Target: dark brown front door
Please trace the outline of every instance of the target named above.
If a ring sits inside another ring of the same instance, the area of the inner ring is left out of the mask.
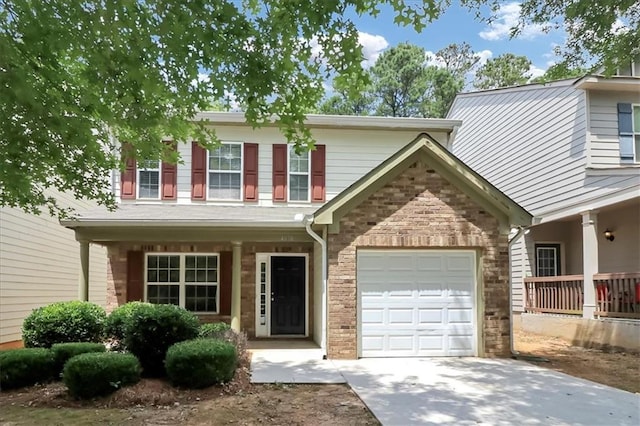
[[[293,335],[305,333],[305,257],[271,256],[271,335]]]

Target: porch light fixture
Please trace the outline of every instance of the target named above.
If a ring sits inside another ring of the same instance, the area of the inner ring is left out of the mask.
[[[615,238],[612,231],[608,229],[606,229],[604,233],[605,240],[606,239],[610,241],[613,241]]]

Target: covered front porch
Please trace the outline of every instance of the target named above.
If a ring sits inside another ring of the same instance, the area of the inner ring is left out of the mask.
[[[640,200],[636,199],[608,206],[597,211],[586,211],[580,215],[534,226],[526,236],[526,247],[531,264],[530,273],[523,280],[524,312],[539,314],[557,314],[579,316],[586,318],[615,318],[640,320]]]
[[[107,311],[130,301],[177,304],[196,314],[202,322],[227,321],[233,329],[245,331],[249,338],[293,338],[315,342],[318,347],[325,348],[323,320],[322,249],[299,218],[300,209],[279,208],[277,212],[266,212],[262,219],[253,218],[219,221],[212,220],[220,208],[212,206],[183,207],[178,214],[188,216],[196,213],[207,214],[207,218],[190,220],[183,217],[166,217],[166,206],[161,213],[162,206],[131,206],[153,213],[146,218],[137,220],[135,215],[92,219],[86,217],[62,223],[74,230],[81,247],[81,262],[83,270],[79,285],[79,297],[85,300],[90,286],[89,244],[100,244],[108,249],[108,266]],[[251,216],[250,208],[224,208],[225,217]]]

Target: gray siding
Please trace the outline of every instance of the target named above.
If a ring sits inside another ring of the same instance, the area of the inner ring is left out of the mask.
[[[588,175],[586,150],[587,122],[586,93],[569,85],[554,86],[527,86],[522,88],[463,95],[457,98],[449,114],[449,118],[464,120],[453,144],[453,153],[490,181],[494,185],[536,216],[625,189],[640,183],[640,177],[636,175]]]
[[[23,320],[33,309],[53,302],[78,299],[79,267],[79,244],[75,239],[73,231],[66,229],[59,224],[57,218],[53,218],[44,213],[40,216],[31,215],[14,208],[0,208],[0,343],[21,340],[21,329]],[[92,244],[90,252],[90,300],[104,306],[106,302],[107,257],[105,249]],[[75,201],[70,197],[58,194],[58,198],[63,205],[71,206],[79,210],[92,206],[88,203]]]
[[[620,166],[620,153],[618,139],[618,132],[617,103],[621,102],[634,103],[640,103],[640,98],[639,94],[602,91],[589,91],[588,96],[589,105],[590,159],[589,166],[595,168],[608,168]]]

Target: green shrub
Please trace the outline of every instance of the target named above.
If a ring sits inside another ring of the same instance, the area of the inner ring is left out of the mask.
[[[16,388],[48,381],[54,377],[56,373],[55,362],[53,354],[50,349],[40,348],[27,348],[25,349],[19,349],[0,351],[0,388],[5,389]]]
[[[199,325],[197,317],[184,309],[174,305],[160,305],[148,304],[135,309],[126,328],[125,344],[128,350],[139,358],[145,376],[165,376],[164,361],[167,349],[173,344],[186,340],[194,339],[198,334]]]
[[[34,310],[23,322],[23,340],[26,347],[42,347],[49,348],[55,343],[78,342],[100,342],[103,337],[103,332],[106,314],[103,308],[93,303],[81,301],[67,301],[54,303]]]
[[[106,349],[103,343],[83,342],[73,342],[71,343],[62,343],[54,344],[51,349],[55,360],[58,372],[61,372],[66,362],[73,357],[84,353],[99,352],[105,352]]]
[[[129,302],[114,309],[108,316],[105,323],[105,335],[107,338],[112,340],[112,350],[125,350],[124,340],[126,335],[127,326],[135,309],[141,306],[148,305],[148,303],[142,302]]]
[[[198,338],[224,338],[227,331],[232,330],[229,324],[222,322],[217,322],[215,323],[202,324],[199,329]]]
[[[134,355],[121,353],[104,352],[102,353],[87,353],[76,356],[68,360],[63,369],[63,381],[73,396],[86,399],[111,393],[122,387],[136,383],[140,380],[140,363]]]
[[[218,383],[226,382],[232,379],[238,363],[236,348],[230,343],[215,339],[205,338],[192,340],[178,343],[170,347],[167,353],[165,363],[167,374],[173,384],[193,388],[203,388]]]

